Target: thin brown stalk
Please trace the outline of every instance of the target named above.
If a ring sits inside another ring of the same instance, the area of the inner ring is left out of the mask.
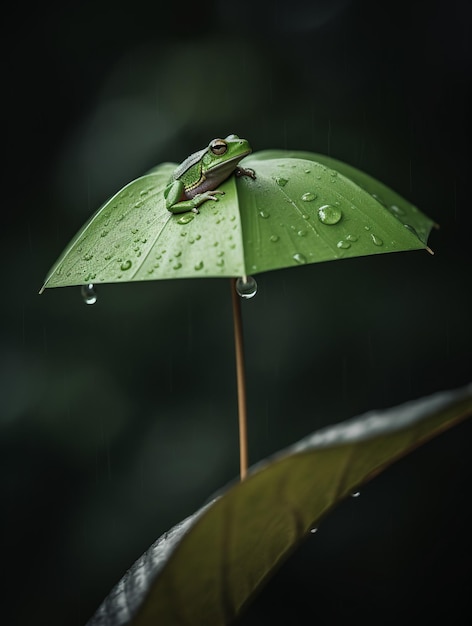
[[[245,368],[242,321],[241,306],[241,299],[236,290],[236,279],[231,279],[232,301],[234,329],[237,386],[238,408],[239,438],[240,462],[240,476],[241,482],[246,477],[248,465],[247,421],[246,385],[245,384]]]

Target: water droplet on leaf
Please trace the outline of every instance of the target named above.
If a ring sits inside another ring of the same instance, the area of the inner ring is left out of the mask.
[[[341,240],[337,243],[337,247],[343,249],[347,249],[351,247],[351,245],[348,241],[342,240]]]
[[[279,236],[277,235],[271,235],[270,237],[270,241],[274,243],[278,241],[279,241]]]
[[[259,212],[259,216],[264,219],[266,219],[270,217],[270,213],[268,211],[260,210]]]
[[[238,295],[244,299],[249,299],[255,296],[257,292],[257,283],[255,279],[251,276],[245,277],[239,277],[236,281],[236,285],[235,285]]]
[[[87,305],[94,305],[97,301],[97,294],[93,283],[81,286],[81,294],[84,301]]]
[[[276,184],[282,187],[285,186],[288,182],[288,180],[282,177],[276,177],[275,180]]]
[[[381,197],[374,193],[371,193],[372,197],[385,207],[387,207],[386,203],[385,202]]]
[[[419,239],[418,233],[417,232],[414,227],[413,227],[409,224],[404,224],[404,227],[408,230]]]
[[[130,269],[132,265],[132,261],[128,259],[121,264],[120,268],[122,271],[126,271]]]
[[[340,221],[342,217],[342,213],[341,209],[332,205],[326,204],[328,205],[324,205],[318,209],[318,217],[322,223],[328,225],[332,225],[336,224]]]
[[[174,270],[177,270],[181,268],[182,266],[182,264],[178,262],[179,263],[176,263],[173,267]]]
[[[295,253],[293,256],[293,258],[297,263],[301,264],[305,264],[307,263],[307,259],[306,258],[303,254],[299,253]]]
[[[177,221],[178,224],[182,224],[183,225],[187,224],[193,220],[195,215],[195,214],[190,212],[181,216]]]
[[[204,266],[204,265],[203,261],[201,261],[193,267],[197,271],[201,270]]]
[[[301,200],[305,202],[310,202],[316,199],[317,198],[317,194],[310,192],[306,192],[301,196]]]
[[[371,233],[371,238],[374,245],[379,246],[379,247],[383,245],[383,240],[378,237],[373,233]]]
[[[403,209],[402,209],[396,205],[391,205],[389,208],[392,213],[399,216],[404,215],[404,213]]]

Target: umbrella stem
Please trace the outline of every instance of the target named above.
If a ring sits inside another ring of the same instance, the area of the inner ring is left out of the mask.
[[[240,476],[241,482],[246,477],[248,465],[247,423],[246,393],[244,352],[241,307],[240,297],[236,290],[236,279],[231,279],[232,301],[234,328],[236,364],[238,407],[239,439],[240,461]]]

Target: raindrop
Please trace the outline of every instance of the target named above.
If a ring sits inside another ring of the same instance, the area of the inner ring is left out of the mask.
[[[400,215],[398,216],[404,215],[404,213],[403,209],[402,209],[396,205],[392,205],[388,208],[390,208],[390,211],[396,215]]]
[[[317,198],[317,194],[310,192],[306,192],[301,196],[301,200],[305,202],[309,202],[314,200]]]
[[[251,276],[246,276],[240,277],[236,280],[236,290],[239,296],[244,299],[249,299],[255,296],[257,292],[257,283],[255,279]]]
[[[414,235],[418,238],[419,238],[418,234],[414,227],[413,227],[409,224],[404,224],[404,227],[408,230]]]
[[[282,177],[276,177],[275,180],[276,184],[282,187],[285,186],[288,182],[288,180]]]
[[[177,221],[178,224],[182,224],[183,225],[187,224],[193,220],[195,215],[194,213],[188,212],[180,217]]]
[[[373,243],[377,246],[382,246],[383,244],[383,240],[378,237],[373,233],[371,233],[371,238]]]
[[[385,207],[387,207],[386,203],[385,202],[381,197],[374,193],[371,193],[372,197]]]
[[[347,249],[351,247],[351,245],[348,241],[342,240],[341,240],[337,243],[337,247],[343,249]]]
[[[356,491],[349,494],[354,498],[358,498],[360,495],[360,491]]]
[[[128,259],[121,264],[120,268],[122,271],[126,271],[130,269],[132,265],[132,261]]]
[[[259,216],[264,219],[266,219],[270,217],[270,213],[268,211],[260,210],[259,212]]]
[[[332,225],[336,224],[341,220],[342,216],[342,212],[340,208],[328,204],[324,205],[318,209],[318,217],[322,223],[328,225]]]
[[[307,263],[307,259],[306,258],[303,254],[299,253],[295,253],[292,258],[298,263],[301,264],[305,264]]]
[[[81,294],[84,301],[87,305],[94,305],[97,301],[97,294],[93,283],[81,286]]]
[[[204,266],[204,265],[203,261],[201,261],[193,267],[197,271],[201,270]]]
[[[274,243],[278,241],[279,241],[279,236],[277,235],[271,235],[270,240],[270,241]]]

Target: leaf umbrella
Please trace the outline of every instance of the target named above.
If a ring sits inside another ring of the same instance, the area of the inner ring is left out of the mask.
[[[198,215],[191,212],[175,215],[166,209],[164,190],[177,164],[164,162],[128,184],[102,205],[73,238],[49,272],[40,293],[47,288],[81,285],[85,301],[91,304],[96,301],[95,284],[191,277],[231,277],[232,283],[240,437],[241,479],[247,472],[246,401],[240,296],[247,299],[256,293],[257,285],[251,275],[264,271],[310,263],[382,253],[429,248],[426,243],[434,222],[406,200],[383,184],[352,166],[323,155],[297,151],[269,150],[252,154],[242,160],[240,165],[255,170],[256,178],[231,176],[217,188],[225,193],[218,201],[210,199],[202,205]]]

